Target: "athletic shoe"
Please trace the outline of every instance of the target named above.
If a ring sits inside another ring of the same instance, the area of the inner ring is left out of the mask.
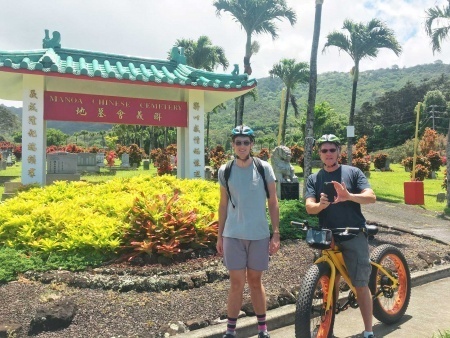
[[[234,335],[227,333],[229,334],[225,334],[224,333],[223,338],[236,338],[236,335]]]
[[[259,332],[258,337],[259,338],[270,338],[270,336],[268,332]]]

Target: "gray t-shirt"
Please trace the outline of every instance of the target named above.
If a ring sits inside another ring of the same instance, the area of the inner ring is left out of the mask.
[[[246,168],[242,168],[237,165],[236,160],[232,167],[228,183],[232,201],[236,208],[228,201],[227,217],[225,223],[223,234],[224,237],[236,238],[247,240],[258,240],[266,238],[270,236],[266,211],[266,193],[263,180],[260,175],[254,162]],[[269,163],[265,161],[261,161],[263,165],[267,184],[275,182],[275,176],[272,168]],[[224,173],[226,165],[222,165],[219,170],[218,177],[220,185],[226,188]]]

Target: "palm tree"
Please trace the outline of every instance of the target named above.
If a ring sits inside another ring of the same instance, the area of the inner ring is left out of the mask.
[[[241,97],[249,97],[253,98],[254,101],[256,101],[258,97],[258,93],[257,88],[253,88],[252,90],[246,93],[240,97],[236,97],[235,100],[235,121],[234,126],[236,126],[244,124],[244,122],[242,116],[239,119],[239,110],[241,106],[240,104],[242,103]]]
[[[309,83],[308,104],[306,118],[305,134],[304,171],[305,180],[312,172],[312,153],[314,142],[314,114],[316,97],[317,87],[317,58],[321,24],[321,17],[323,0],[316,0],[315,15],[314,28],[310,61],[310,76]],[[306,193],[306,184],[303,185],[303,197]]]
[[[295,96],[292,94],[292,90],[294,90],[298,84],[303,83],[307,83],[309,78],[309,65],[304,62],[296,63],[296,59],[282,59],[279,63],[275,64],[269,72],[271,77],[279,77],[283,82],[286,87],[286,95],[284,107],[284,112],[282,128],[281,134],[282,140],[282,144],[285,145],[285,140],[287,120],[287,116],[289,101],[291,101],[292,106],[294,109],[295,117],[298,117],[298,107]]]
[[[212,45],[210,38],[206,36],[200,36],[197,41],[190,39],[179,39],[174,43],[178,47],[183,47],[186,58],[186,61],[189,66],[200,69],[204,69],[208,71],[214,71],[218,65],[222,65],[225,71],[229,65],[229,63],[225,55],[224,49],[221,47]]]
[[[441,52],[441,44],[450,34],[450,0],[448,1],[449,5],[445,7],[445,5],[442,9],[437,6],[429,9],[425,11],[427,16],[425,24],[426,33],[431,39],[433,54],[437,51],[437,52]]]
[[[221,104],[215,107],[211,112],[207,112],[206,117],[207,118],[206,125],[206,149],[209,149],[209,140],[210,122],[210,115],[216,113],[217,113],[221,110],[226,109],[226,107],[224,103],[221,103]]]
[[[441,52],[441,44],[445,39],[449,37],[450,33],[450,0],[448,0],[449,4],[448,6],[441,9],[437,6],[433,8],[426,10],[427,17],[426,20],[425,27],[427,35],[431,38],[433,54],[437,51],[437,52]],[[447,207],[450,208],[450,161],[447,160]],[[449,159],[450,157],[450,120],[449,125],[447,137],[446,158]],[[446,24],[441,23],[445,22]]]
[[[250,59],[252,55],[257,47],[252,41],[252,35],[255,34],[269,33],[275,40],[278,36],[277,31],[278,29],[273,20],[281,20],[284,18],[288,19],[292,26],[295,24],[297,19],[294,10],[288,7],[285,0],[216,0],[213,4],[216,8],[216,14],[220,17],[221,11],[228,12],[231,14],[235,21],[239,23],[246,33],[246,41],[244,63],[244,72],[251,76],[252,70],[250,64]],[[237,123],[239,125],[243,123],[244,97],[240,96],[239,117]]]
[[[349,120],[349,126],[354,126],[354,119],[356,98],[357,84],[359,77],[359,65],[361,60],[365,58],[375,58],[381,48],[386,48],[392,50],[397,56],[401,53],[402,49],[395,37],[394,32],[390,29],[381,21],[377,19],[373,19],[366,24],[360,23],[356,23],[350,20],[344,20],[343,29],[347,30],[348,34],[335,31],[327,35],[327,41],[323,49],[324,51],[327,47],[334,46],[350,55],[354,62],[354,65],[351,72],[353,76],[353,83],[351,104]],[[352,165],[352,138],[348,137],[348,164]]]

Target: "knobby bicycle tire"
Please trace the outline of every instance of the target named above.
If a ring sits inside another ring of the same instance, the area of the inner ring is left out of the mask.
[[[333,291],[332,303],[328,312],[325,312],[326,303],[328,292],[333,288],[330,288],[330,268],[327,263],[319,263],[311,266],[308,270],[304,277],[300,288],[296,306],[295,323],[295,338],[331,338],[332,334],[335,317],[335,295]]]
[[[389,324],[398,322],[404,314],[409,304],[411,293],[411,281],[410,272],[405,257],[399,249],[389,244],[385,244],[375,248],[371,255],[371,260],[379,264],[390,273],[398,279],[398,287],[394,290],[390,285],[390,281],[376,266],[372,265],[372,270],[370,278],[369,285],[372,294],[384,290],[379,297],[375,298],[373,304],[373,314],[375,318],[384,323]]]

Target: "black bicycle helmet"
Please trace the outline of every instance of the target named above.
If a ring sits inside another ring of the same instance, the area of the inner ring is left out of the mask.
[[[232,131],[232,140],[239,136],[249,136],[252,141],[255,139],[254,132],[250,127],[243,125],[242,125],[235,127]]]
[[[332,143],[339,147],[341,143],[340,139],[336,136],[333,134],[324,134],[326,135],[322,135],[317,141],[316,139],[316,144],[319,148],[323,143]]]

